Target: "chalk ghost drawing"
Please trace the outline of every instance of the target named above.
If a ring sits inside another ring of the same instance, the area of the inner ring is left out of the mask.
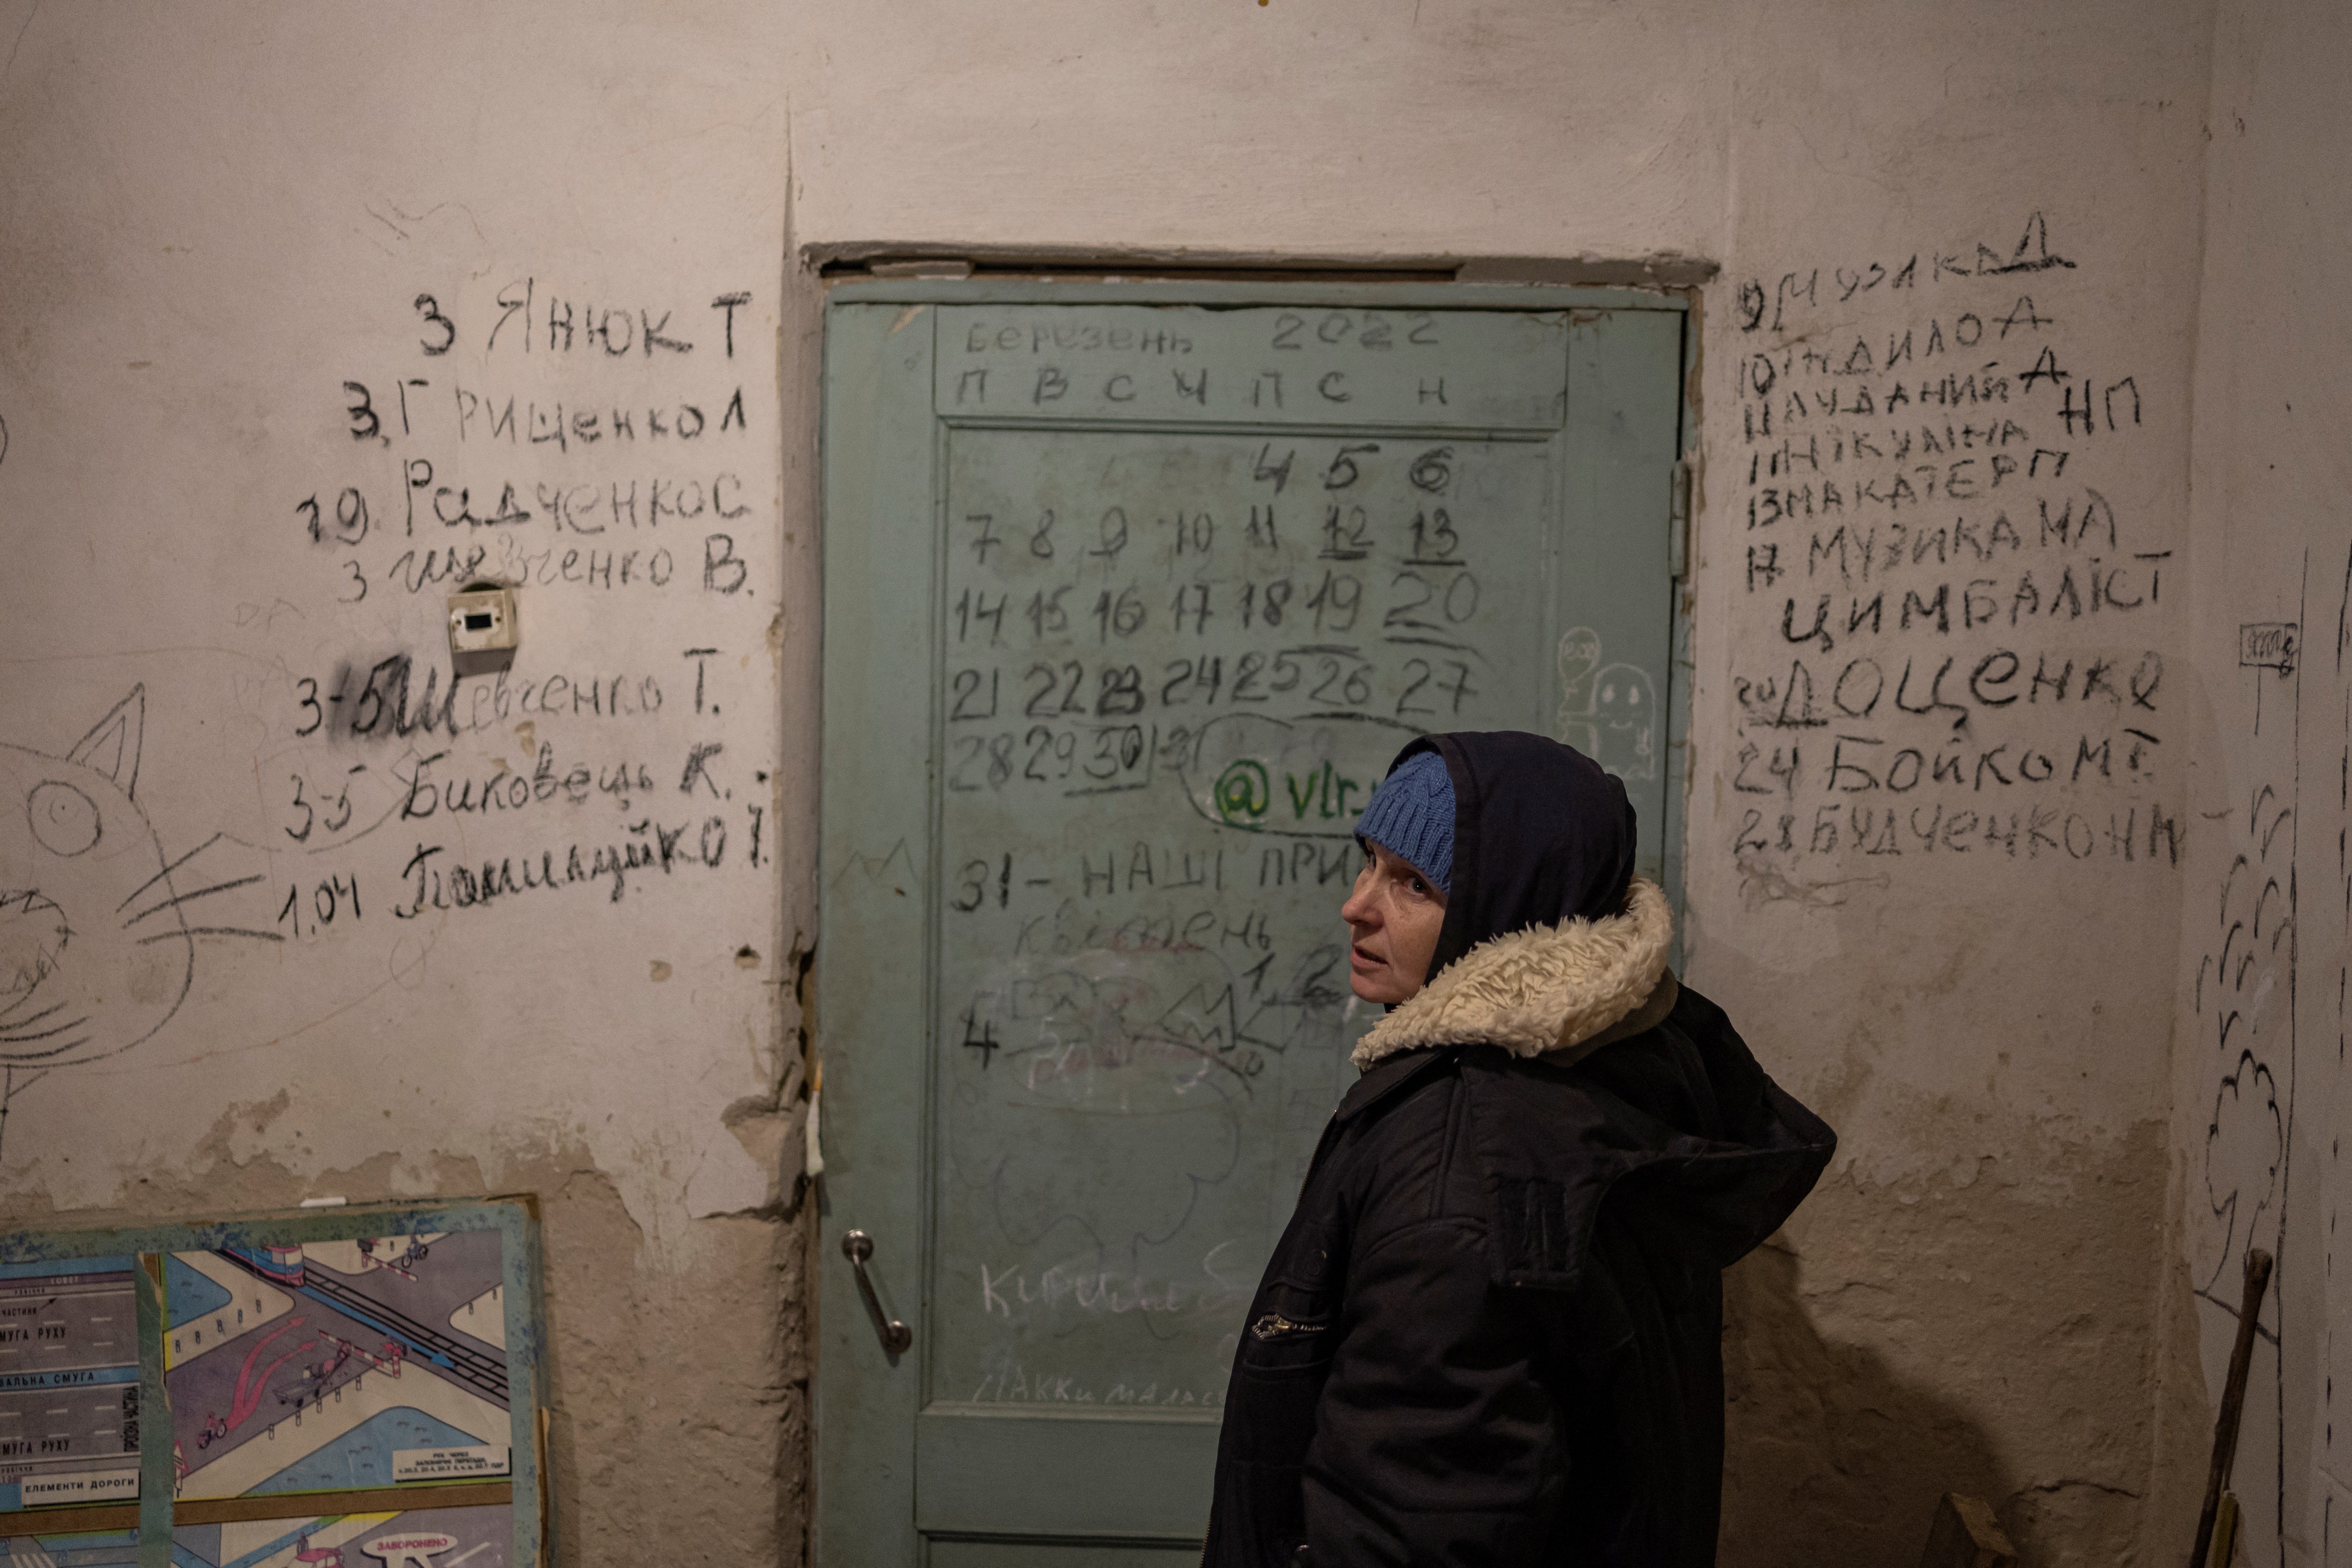
[[[1559,705],[1557,715],[1559,738],[1592,757],[1607,772],[1626,781],[1655,778],[1661,720],[1654,684],[1646,671],[1628,664],[1601,665],[1601,639],[1591,627],[1578,626],[1564,632],[1559,647]]]
[[[261,880],[257,875],[181,892],[173,876],[219,837],[171,862],[135,797],[145,710],[144,687],[138,687],[62,755],[0,742],[0,1135],[14,1095],[53,1069],[109,1057],[146,1041],[169,1022],[191,991],[197,936],[216,935],[280,940],[275,932],[189,923],[184,905]]]

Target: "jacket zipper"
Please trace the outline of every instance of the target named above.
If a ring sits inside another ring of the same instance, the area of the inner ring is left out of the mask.
[[[1302,1321],[1290,1320],[1278,1313],[1268,1312],[1251,1326],[1250,1333],[1262,1342],[1318,1332],[1326,1326],[1323,1321]]]

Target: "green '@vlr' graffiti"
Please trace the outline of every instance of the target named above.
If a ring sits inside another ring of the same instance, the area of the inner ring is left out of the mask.
[[[1339,821],[1352,820],[1363,808],[1349,802],[1351,794],[1369,799],[1371,787],[1364,781],[1339,773],[1328,761],[1305,775],[1284,773],[1284,791],[1296,820]],[[1226,765],[1214,784],[1214,803],[1220,819],[1228,825],[1247,829],[1262,828],[1274,807],[1269,770],[1262,761],[1244,757]]]

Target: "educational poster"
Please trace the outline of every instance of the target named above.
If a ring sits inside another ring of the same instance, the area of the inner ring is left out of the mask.
[[[172,1253],[165,1260],[166,1373],[181,1499],[203,1499],[506,1478],[511,1422],[505,1352],[502,1240],[496,1230],[280,1243],[260,1238],[213,1251]]]
[[[132,1256],[110,1256],[0,1265],[0,1510],[134,1500],[139,1492],[141,1389]]]
[[[511,1560],[509,1510],[498,1506],[388,1512],[369,1512],[174,1527],[172,1553],[175,1568],[506,1568]]]
[[[11,1534],[0,1539],[0,1568],[132,1568],[139,1561],[137,1531],[124,1529],[102,1531]]]
[[[532,1437],[541,1411],[536,1218],[528,1198],[424,1205],[383,1205],[98,1232],[0,1232],[0,1568],[98,1568],[168,1560],[178,1568],[493,1568],[541,1560],[543,1492]]]

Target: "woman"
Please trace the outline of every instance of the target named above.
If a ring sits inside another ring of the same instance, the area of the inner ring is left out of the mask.
[[[1666,969],[1672,915],[1658,888],[1632,877],[1635,817],[1621,784],[1572,748],[1528,733],[1430,736],[1406,746],[1359,823],[1367,861],[1346,904],[1355,994],[1391,1008],[1355,1047],[1360,1077],[1334,1114],[1244,1322],[1224,1411],[1205,1565],[1597,1563],[1656,1568],[1714,1563],[1722,1462],[1721,1269],[1770,1235],[1811,1188],[1834,1149],[1832,1131],[1766,1078],[1723,1014]]]

